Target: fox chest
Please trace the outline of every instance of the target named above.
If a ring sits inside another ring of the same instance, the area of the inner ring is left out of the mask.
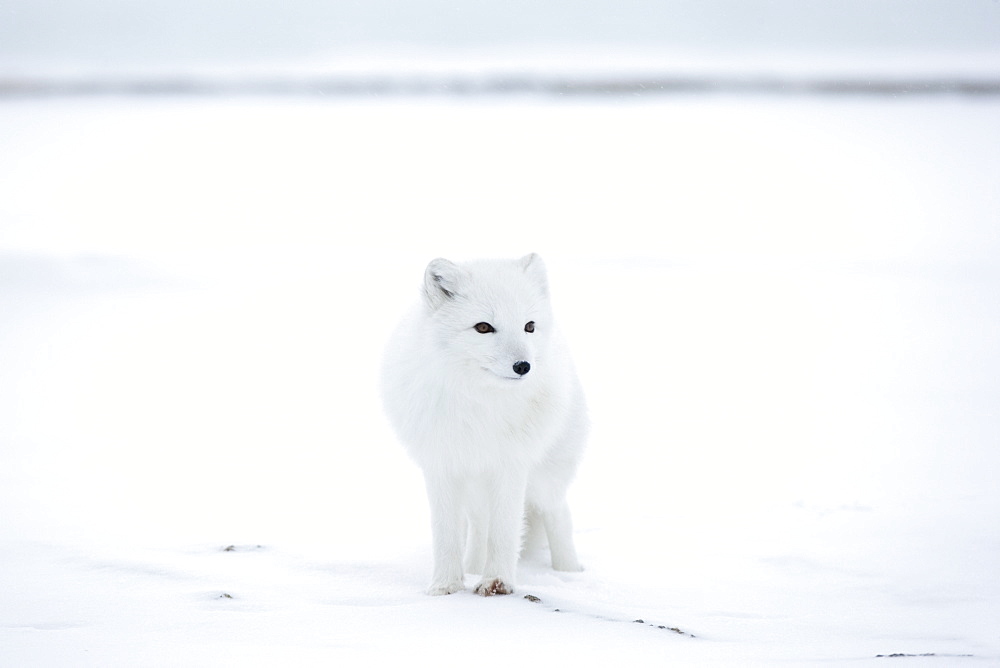
[[[414,445],[427,457],[464,468],[520,463],[528,465],[543,458],[551,446],[558,431],[560,411],[543,393],[524,397],[477,397],[451,396],[442,392],[435,397],[434,408],[423,415],[416,430],[421,436]]]

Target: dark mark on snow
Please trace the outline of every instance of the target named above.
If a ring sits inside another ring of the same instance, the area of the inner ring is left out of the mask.
[[[921,657],[958,658],[972,658],[975,656],[971,654],[958,654],[960,655],[948,654],[925,653],[919,654],[897,653],[893,653],[891,654],[879,654],[874,658],[917,658]]]
[[[674,626],[659,625],[645,622],[645,619],[635,619],[630,623],[639,624],[643,624],[655,629],[669,631],[678,635],[686,636],[692,638],[697,638],[694,634],[687,633],[678,627]],[[621,623],[625,621],[624,619],[616,618],[592,613],[578,612],[576,614],[604,621]],[[542,603],[540,598],[531,594],[527,594],[523,598],[534,603]],[[552,611],[558,613],[564,611],[559,608],[553,608]]]
[[[245,545],[241,546],[233,545],[229,545],[221,549],[224,552],[241,552],[261,550],[264,549],[263,545]]]

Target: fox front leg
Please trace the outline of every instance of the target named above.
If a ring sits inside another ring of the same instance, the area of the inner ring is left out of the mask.
[[[475,588],[475,592],[483,596],[502,595],[514,593],[517,562],[519,557],[523,527],[524,500],[527,483],[527,475],[519,472],[507,472],[492,476],[490,484],[489,522],[485,565],[482,579]]]
[[[432,580],[426,591],[431,595],[445,595],[454,593],[464,589],[464,575],[462,562],[464,548],[465,520],[460,501],[460,488],[453,479],[445,476],[435,476],[425,475],[431,517],[434,564]]]

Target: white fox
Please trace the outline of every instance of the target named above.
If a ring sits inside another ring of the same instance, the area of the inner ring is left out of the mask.
[[[463,590],[465,572],[482,575],[474,591],[483,596],[513,593],[525,519],[530,533],[545,531],[554,570],[582,571],[575,549],[566,492],[582,455],[588,426],[585,400],[569,355],[559,339],[551,313],[545,268],[541,258],[533,254],[514,261],[487,260],[458,264],[442,259],[432,260],[425,271],[422,301],[397,328],[388,345],[382,377],[383,400],[390,423],[423,471],[431,510],[434,563],[433,577],[427,593],[437,596]]]

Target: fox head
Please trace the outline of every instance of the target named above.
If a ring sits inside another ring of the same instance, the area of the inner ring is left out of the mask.
[[[434,259],[426,268],[424,280],[424,303],[429,312],[438,344],[449,358],[461,364],[483,370],[503,382],[521,381],[539,372],[552,330],[552,319],[549,304],[547,279],[544,264],[539,256],[531,254],[516,261],[486,260],[460,264],[443,259]]]

